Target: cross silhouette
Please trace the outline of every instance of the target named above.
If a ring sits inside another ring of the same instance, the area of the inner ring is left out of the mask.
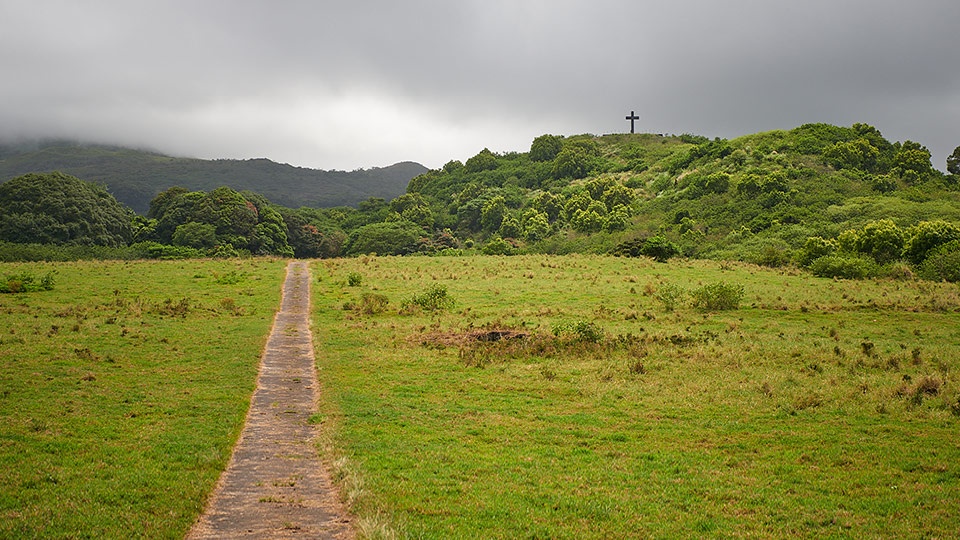
[[[630,133],[633,134],[634,132],[634,122],[640,118],[640,117],[636,115],[634,111],[631,111],[630,115],[624,118],[630,121]]]

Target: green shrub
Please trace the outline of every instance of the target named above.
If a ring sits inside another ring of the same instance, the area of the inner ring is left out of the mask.
[[[937,281],[946,281],[956,283],[960,283],[960,240],[954,240],[938,247],[930,251],[920,268],[920,275],[925,279]]]
[[[707,311],[732,310],[738,309],[741,302],[744,296],[744,287],[741,285],[730,284],[723,282],[708,284],[691,291],[691,302],[694,307]]]
[[[599,343],[603,341],[605,337],[605,332],[602,327],[594,323],[587,321],[580,320],[572,323],[559,323],[553,327],[553,333],[556,337],[566,339],[573,342],[590,343]]]
[[[32,292],[52,290],[54,286],[53,272],[49,272],[38,280],[31,272],[21,272],[20,274],[8,275],[4,280],[0,281],[0,293],[17,293]]]
[[[636,239],[623,242],[617,245],[612,251],[613,255],[620,256],[635,257],[644,256],[652,258],[659,262],[665,262],[670,258],[679,255],[681,252],[678,246],[664,237],[659,235],[645,239]]]
[[[446,287],[441,285],[435,285],[426,291],[418,295],[414,295],[411,299],[405,302],[403,307],[415,306],[428,311],[440,311],[452,308],[456,303],[454,299],[449,295]]]
[[[363,280],[363,275],[357,272],[352,272],[348,274],[347,280],[348,286],[352,287],[356,287],[361,285]]]
[[[241,253],[230,243],[224,243],[216,246],[210,253],[211,257],[218,258],[233,258],[240,257]]]
[[[166,260],[179,259],[200,258],[206,256],[203,250],[185,246],[175,246],[162,244],[154,242],[142,242],[130,247],[135,249],[146,258]]]
[[[500,236],[495,236],[481,249],[482,253],[486,255],[510,255],[513,251],[512,246]]]
[[[834,254],[840,246],[836,240],[826,239],[819,236],[808,237],[798,255],[798,263],[802,266],[808,266],[814,261],[820,258]]]
[[[678,285],[668,284],[658,288],[654,295],[654,296],[663,306],[666,311],[671,312],[675,310],[687,295],[687,291]]]
[[[789,264],[791,260],[791,251],[785,242],[774,239],[766,239],[762,244],[752,258],[755,264],[772,268],[777,268],[785,266]]]
[[[810,269],[813,274],[819,277],[854,279],[861,279],[876,276],[878,272],[878,266],[872,258],[853,256],[849,256],[829,255],[814,260],[810,265]]]
[[[907,238],[904,245],[903,256],[915,265],[921,265],[933,250],[940,246],[960,239],[960,226],[943,220],[935,220],[920,222],[906,231]]]

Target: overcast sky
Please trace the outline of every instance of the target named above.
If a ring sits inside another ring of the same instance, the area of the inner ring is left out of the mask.
[[[945,170],[945,158],[960,142],[960,0],[709,0],[641,1],[597,0],[338,1],[244,0],[0,0],[0,139],[62,137],[148,148],[175,155],[208,158],[267,158],[304,167],[349,170],[411,160],[435,169],[452,159],[465,160],[485,147],[495,151],[528,151],[531,140],[541,134],[613,133],[630,131],[625,116],[633,109],[641,117],[637,131],[728,137],[822,121],[847,126],[859,121],[875,125],[890,141],[915,140],[930,148],[936,168]]]

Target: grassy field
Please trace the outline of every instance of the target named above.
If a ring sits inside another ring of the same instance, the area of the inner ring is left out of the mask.
[[[362,258],[315,262],[314,315],[318,372],[324,390],[318,422],[325,426],[337,476],[366,536],[428,538],[819,537],[956,537],[960,532],[960,388],[960,289],[955,285],[908,281],[830,281],[795,272],[705,261],[658,264],[645,260],[581,256],[502,258]],[[738,309],[708,311],[691,306],[690,292],[718,283],[744,292]]]
[[[285,261],[260,259],[239,261],[110,262],[0,264],[0,277],[27,273],[38,277],[54,271],[54,290],[0,295],[0,538],[181,538],[200,512],[240,430],[254,385],[259,358],[279,301]]]
[[[830,281],[795,272],[712,262],[655,263],[645,260],[577,256],[576,257],[362,258],[314,262],[314,310],[318,371],[324,391],[318,421],[344,490],[367,536],[527,538],[692,537],[956,537],[960,528],[956,505],[960,497],[960,289],[955,285],[908,281]],[[257,364],[278,301],[285,260],[238,261],[112,262],[1,264],[0,276],[54,272],[54,290],[0,295],[0,538],[181,538],[198,514],[239,432],[254,384]],[[707,311],[691,305],[691,292],[719,283],[744,292],[738,309]]]

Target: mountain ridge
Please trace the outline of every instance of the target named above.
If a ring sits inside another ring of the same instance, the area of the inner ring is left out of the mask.
[[[389,166],[349,171],[313,169],[275,162],[267,158],[233,159],[205,159],[170,156],[156,151],[103,144],[93,144],[62,140],[47,140],[0,144],[0,183],[31,172],[51,172],[57,170],[85,180],[104,184],[117,199],[142,215],[147,212],[151,198],[173,186],[206,191],[223,186],[260,193],[274,203],[293,208],[351,206],[373,197],[389,200],[405,193],[409,180],[429,170],[424,165],[406,160]]]

